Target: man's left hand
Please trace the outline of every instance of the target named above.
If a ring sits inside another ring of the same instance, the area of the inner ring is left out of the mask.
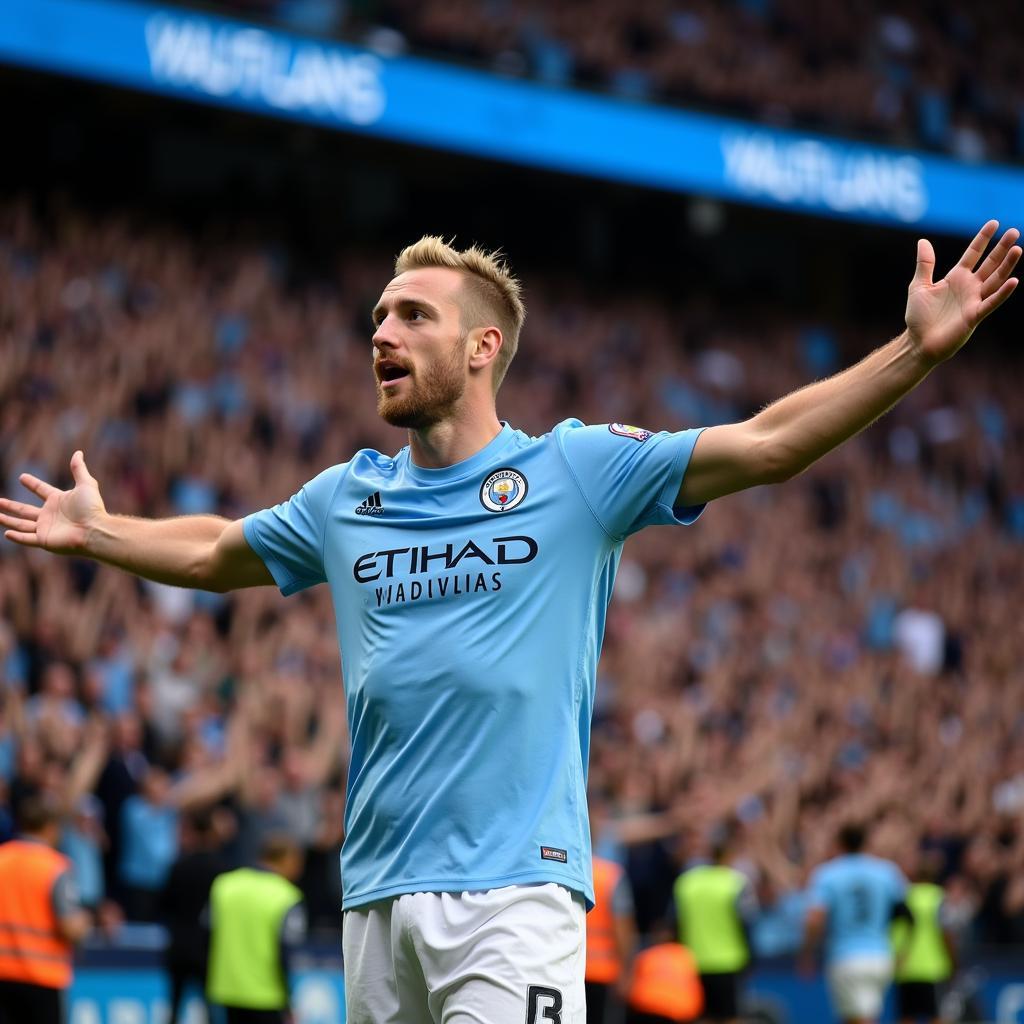
[[[927,238],[918,240],[916,273],[909,287],[906,318],[908,336],[923,358],[933,366],[949,358],[963,346],[979,323],[1001,305],[1018,285],[1018,279],[1009,277],[1023,250],[1015,244],[1020,232],[1014,228],[1008,229],[984,259],[985,250],[998,229],[998,221],[991,220],[983,226],[956,265],[939,282],[933,282],[935,252]]]

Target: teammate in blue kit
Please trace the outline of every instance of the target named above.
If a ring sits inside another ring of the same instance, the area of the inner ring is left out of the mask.
[[[325,581],[332,590],[341,646],[351,738],[343,869],[348,1020],[354,1024],[582,1022],[584,1018],[584,912],[593,897],[585,786],[595,674],[606,614],[623,541],[646,525],[693,523],[708,500],[748,487],[787,480],[878,417],[965,342],[977,324],[1007,298],[1018,282],[1009,276],[1021,253],[1012,229],[983,257],[998,225],[988,222],[947,277],[933,284],[934,253],[923,239],[907,305],[905,332],[849,370],[787,396],[744,423],[671,433],[566,420],[542,437],[530,437],[497,418],[495,396],[514,354],[525,315],[518,283],[500,261],[476,248],[461,253],[432,237],[405,248],[373,312],[372,346],[379,413],[409,431],[409,445],[393,456],[365,450],[316,477],[286,502],[233,523],[211,515],[152,521],[108,514],[80,451],[71,459],[74,488],[64,492],[28,474],[21,479],[44,506],[0,499],[0,523],[16,543],[94,558],[160,582],[219,591],[276,583],[285,595]]]
[[[805,970],[820,945],[825,947],[828,983],[833,1004],[841,1020],[850,1024],[873,1024],[881,1014],[886,991],[892,981],[894,964],[890,933],[893,920],[907,913],[904,902],[908,882],[896,863],[863,852],[867,833],[863,827],[851,824],[843,827],[837,837],[838,855],[817,868],[809,883],[809,908],[805,931],[804,964]]]

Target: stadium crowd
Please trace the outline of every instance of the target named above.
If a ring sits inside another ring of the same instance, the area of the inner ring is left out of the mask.
[[[843,821],[870,822],[873,849],[912,871],[921,853],[940,853],[947,900],[967,942],[1024,943],[1024,654],[1017,616],[1024,576],[1024,410],[1016,396],[1020,357],[1000,346],[996,325],[883,421],[796,481],[719,500],[691,530],[648,530],[625,547],[599,672],[590,784],[601,807],[595,848],[627,863],[641,932],[657,922],[677,870],[727,831],[764,909],[756,934],[761,952],[792,952],[799,940],[802,889]],[[316,280],[297,281],[286,249],[188,236],[172,227],[20,201],[0,205],[0,476],[5,494],[18,495],[23,470],[68,485],[68,456],[82,446],[110,510],[154,517],[212,510],[233,518],[281,500],[322,469],[366,445],[395,451],[404,436],[376,418],[368,314],[390,272],[389,255],[346,252]],[[11,835],[13,809],[24,794],[41,793],[64,808],[64,842],[85,900],[105,927],[161,917],[161,890],[196,811],[210,818],[227,862],[250,861],[263,836],[284,829],[307,850],[302,886],[314,926],[338,928],[347,735],[334,618],[324,586],[285,602],[272,587],[225,596],[177,590],[2,542],[0,546],[0,840]],[[524,431],[540,433],[567,416],[669,429],[733,420],[862,354],[900,328],[898,308],[876,322],[828,326],[700,298],[588,292],[582,284],[526,273],[527,327],[498,409]]]
[[[941,151],[966,160],[1021,160],[1024,156],[1024,88],[1017,67],[1024,40],[1016,4],[1009,0],[979,4],[940,0],[925,4],[902,0],[858,0],[854,3],[821,5],[798,0],[688,0],[683,4],[668,0],[562,0],[558,5],[512,0],[208,0],[201,6],[271,21],[297,31],[341,36],[391,55],[408,51],[479,65],[503,75],[526,76],[551,84],[590,87],[631,99],[700,107],[772,124],[822,130]]]

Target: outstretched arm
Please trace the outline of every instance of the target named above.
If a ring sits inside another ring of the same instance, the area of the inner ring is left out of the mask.
[[[929,240],[918,241],[916,273],[909,287],[905,332],[854,366],[828,379],[810,385],[779,400],[745,422],[707,428],[698,439],[677,500],[677,506],[693,506],[748,487],[787,480],[872,423],[924,379],[931,370],[959,350],[980,323],[1009,297],[1019,281],[1010,275],[1021,254],[1016,228],[1007,230],[985,259],[981,260],[999,225],[990,220],[979,232],[956,265],[939,282],[932,282],[936,255]]]
[[[70,463],[75,487],[65,492],[30,474],[21,474],[21,483],[44,502],[41,507],[0,497],[0,526],[5,529],[5,538],[25,546],[40,548],[59,554],[91,558],[155,581],[183,587],[222,591],[274,583],[262,559],[251,549],[245,539],[241,522],[210,515],[186,516],[162,520],[149,520],[107,513],[96,481],[89,473],[82,452],[76,451]]]

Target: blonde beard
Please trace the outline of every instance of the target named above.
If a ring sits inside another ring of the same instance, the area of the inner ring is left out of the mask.
[[[462,335],[454,344],[448,361],[440,358],[423,370],[421,379],[419,373],[411,376],[410,394],[404,398],[388,397],[378,380],[376,383],[378,413],[389,425],[415,430],[429,427],[445,420],[466,391],[466,371],[462,360],[466,336]]]

